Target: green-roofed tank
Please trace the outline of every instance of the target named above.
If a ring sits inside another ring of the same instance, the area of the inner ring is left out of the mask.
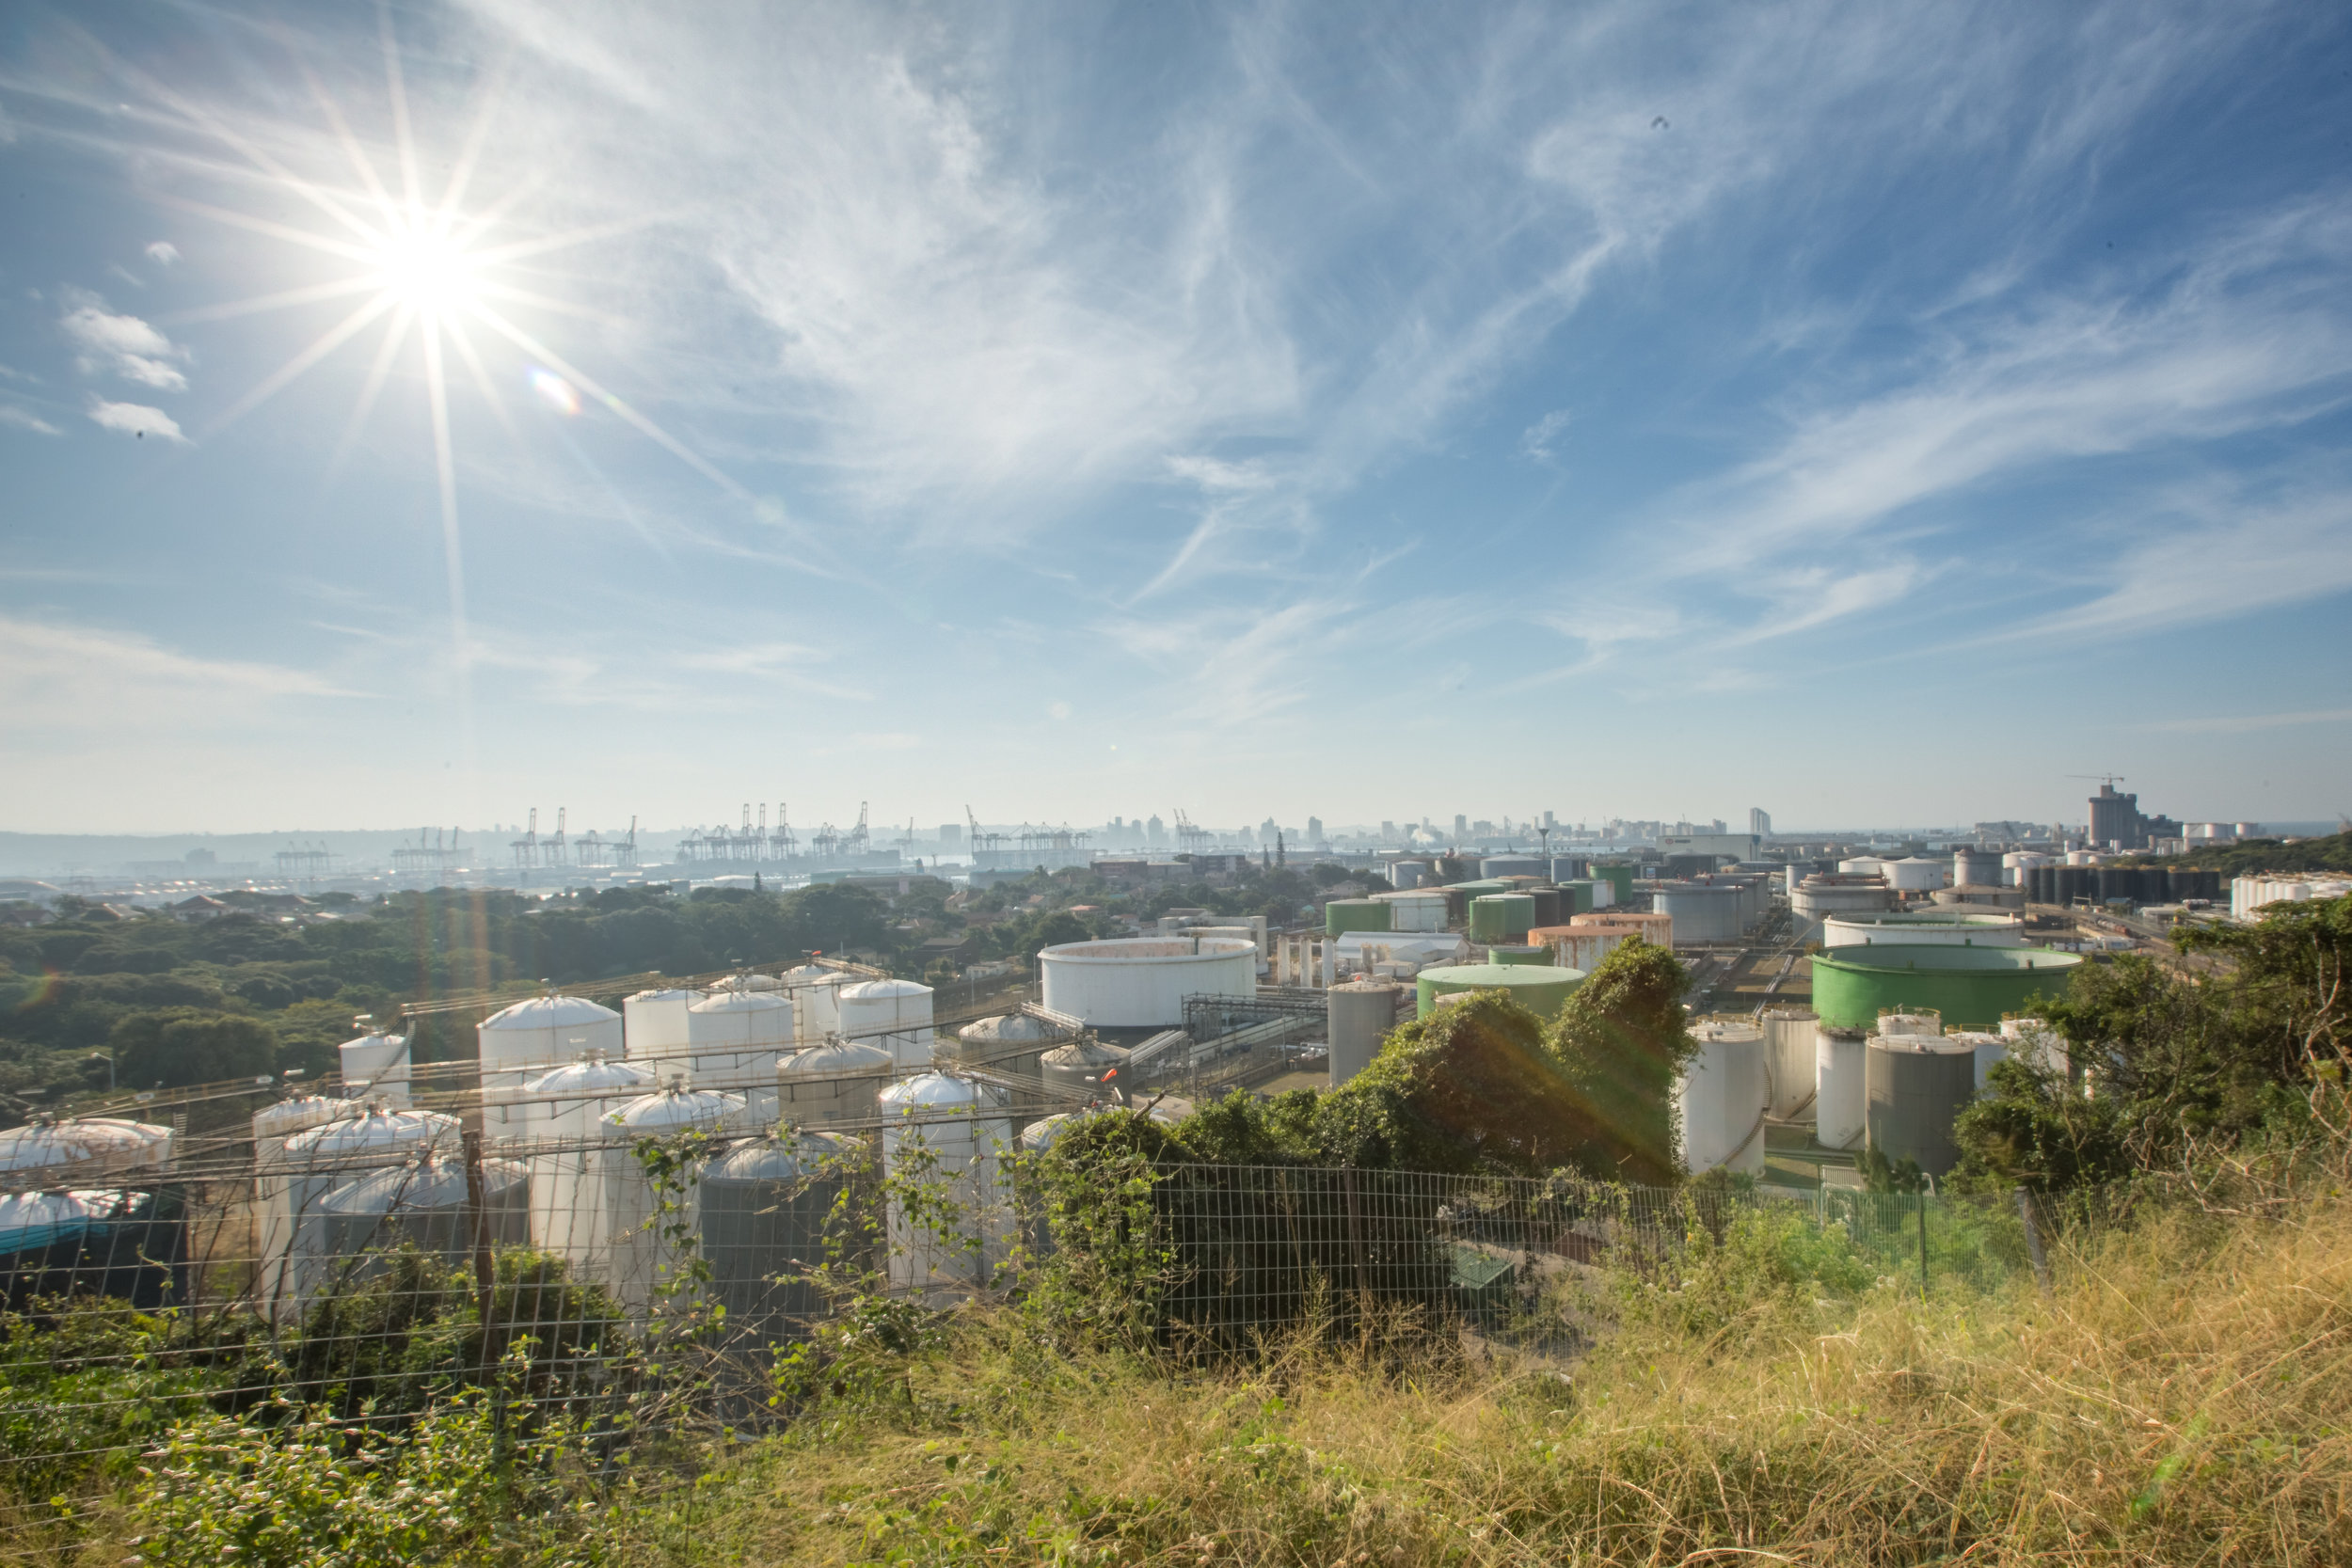
[[[1495,944],[1487,948],[1488,962],[1496,964],[1528,966],[1551,966],[1556,959],[1551,946],[1540,944]]]
[[[1613,902],[1619,905],[1627,903],[1632,895],[1636,868],[1629,864],[1597,864],[1591,867],[1592,879],[1610,882],[1614,894]]]
[[[1936,1009],[1948,1029],[1996,1030],[2004,1014],[2023,1012],[2030,995],[2064,993],[2083,957],[2046,949],[1874,943],[1827,951],[1812,958],[1812,1004],[1823,1029],[1873,1030],[1883,1010]]]
[[[1391,909],[1387,903],[1369,898],[1332,899],[1326,907],[1326,935],[1337,936],[1351,932],[1386,932],[1391,930]]]
[[[1485,895],[1471,899],[1469,911],[1469,933],[1472,941],[1485,944],[1522,942],[1534,924],[1534,899],[1526,894],[1502,893]]]
[[[1434,1012],[1440,997],[1481,990],[1502,990],[1522,1006],[1545,1019],[1555,1017],[1569,996],[1586,979],[1585,972],[1569,968],[1486,963],[1473,965],[1441,966],[1422,970],[1417,977],[1417,1017],[1426,1018]]]

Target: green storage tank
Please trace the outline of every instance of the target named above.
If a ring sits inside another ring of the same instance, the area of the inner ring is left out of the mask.
[[[1458,894],[1470,898],[1505,893],[1513,891],[1511,884],[1500,879],[1485,879],[1451,884],[1448,891]]]
[[[1586,879],[1559,883],[1558,888],[1561,896],[1563,919],[1580,913],[1589,913],[1595,911],[1595,881]]]
[[[1488,962],[1495,964],[1528,966],[1551,966],[1555,961],[1554,950],[1549,945],[1535,944],[1494,944],[1487,948]]]
[[[1540,967],[1491,963],[1436,967],[1422,970],[1417,978],[1417,1016],[1426,1018],[1434,1011],[1440,996],[1482,990],[1504,990],[1522,1006],[1545,1019],[1555,1017],[1569,996],[1586,979],[1585,972],[1563,967]]]
[[[1874,943],[1829,950],[1812,958],[1812,1004],[1823,1029],[1873,1031],[1882,1009],[1932,1008],[1940,1012],[1947,1029],[1996,1030],[2004,1014],[2022,1012],[2033,993],[2063,994],[2083,960],[2080,955],[2045,949]]]
[[[1370,898],[1334,899],[1326,905],[1326,935],[1337,936],[1351,932],[1386,932],[1391,930],[1391,911],[1389,904]]]
[[[1632,895],[1636,868],[1630,865],[1610,864],[1597,864],[1591,867],[1593,879],[1609,882],[1613,889],[1615,904],[1622,905],[1629,902]]]
[[[1534,899],[1526,894],[1502,893],[1476,896],[1470,902],[1469,931],[1471,941],[1486,944],[1522,942],[1534,924]]]

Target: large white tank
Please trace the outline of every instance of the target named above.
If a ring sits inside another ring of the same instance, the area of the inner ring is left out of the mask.
[[[1823,921],[1821,942],[1828,948],[1882,943],[1930,945],[2024,946],[2026,939],[2022,916],[1999,911],[1939,908],[1933,911],[1887,912],[1878,911],[1832,914]]]
[[[1850,1149],[1864,1136],[1867,1124],[1867,1036],[1857,1031],[1817,1029],[1816,1141],[1827,1149]]]
[[[867,980],[841,988],[838,993],[838,1031],[844,1037],[865,1039],[886,1048],[901,1069],[919,1069],[931,1064],[935,994],[930,988],[908,979]]]
[[[379,1107],[314,1126],[284,1140],[280,1164],[260,1180],[264,1233],[281,1243],[261,1257],[260,1298],[267,1310],[281,1318],[298,1315],[309,1296],[326,1283],[319,1268],[324,1253],[324,1220],[319,1207],[329,1191],[362,1173],[402,1166],[419,1156],[457,1148],[462,1131],[455,1117],[432,1112]]]
[[[1950,868],[1947,861],[1923,857],[1913,857],[1885,863],[1883,873],[1890,886],[1899,892],[1927,892],[1947,885]]]
[[[484,1020],[477,1029],[481,1084],[485,1103],[510,1095],[539,1071],[572,1061],[593,1050],[617,1057],[626,1052],[622,1014],[582,998],[549,994],[517,1003]]]
[[[340,1076],[347,1098],[378,1100],[397,1107],[410,1103],[410,1038],[370,1027],[358,1037],[339,1046]]]
[[[610,1285],[617,1301],[638,1315],[684,1281],[683,1265],[689,1260],[677,1238],[699,1230],[696,1172],[682,1173],[678,1190],[659,1194],[634,1147],[641,1138],[666,1138],[690,1130],[715,1132],[738,1129],[743,1125],[745,1102],[739,1096],[674,1085],[633,1100],[601,1117],[605,1217],[610,1241]]]
[[[2002,885],[2018,886],[2029,880],[2031,871],[2053,862],[2055,857],[2042,853],[2028,851],[2011,851],[2001,856],[2002,871],[2000,880]]]
[[[172,1156],[173,1133],[169,1128],[113,1117],[58,1118],[40,1114],[25,1126],[0,1132],[0,1173],[11,1174],[56,1169],[70,1174],[75,1185],[96,1185],[102,1180],[167,1168]]]
[[[1999,885],[2002,880],[2002,862],[1999,856],[1990,851],[1963,848],[1953,852],[1948,885],[1957,886]]]
[[[291,1215],[282,1195],[285,1186],[284,1148],[290,1138],[327,1122],[361,1115],[363,1106],[350,1100],[311,1094],[300,1094],[268,1104],[251,1117],[255,1171],[252,1193],[255,1216],[255,1258],[269,1259],[282,1254],[291,1241]]]
[[[1447,898],[1441,891],[1427,892],[1399,892],[1373,895],[1374,898],[1389,907],[1391,932],[1443,932],[1447,922]]]
[[[2065,1039],[2042,1018],[2027,1016],[2005,1017],[1999,1023],[1999,1033],[2008,1043],[2009,1053],[2047,1072],[2064,1077],[2071,1069]]]
[[[1813,1102],[1817,1091],[1818,1018],[1811,1010],[1793,1006],[1766,1007],[1760,1018],[1767,1044],[1766,1055],[1772,1117],[1782,1119],[1795,1118]]]
[[[1700,1050],[1685,1067],[1675,1091],[1678,1150],[1687,1169],[1693,1175],[1720,1167],[1749,1175],[1761,1175],[1765,1161],[1764,1123],[1769,1097],[1763,1032],[1751,1023],[1707,1020],[1692,1027]]]
[[[531,1176],[530,1228],[532,1243],[543,1251],[580,1261],[601,1257],[609,1243],[604,1184],[604,1160],[608,1116],[652,1091],[656,1078],[649,1067],[592,1053],[578,1062],[551,1069],[532,1081],[523,1093],[536,1108],[528,1141],[512,1151],[524,1157]]]
[[[1183,1001],[1188,995],[1256,995],[1258,949],[1235,939],[1176,937],[1081,942],[1044,948],[1040,954],[1044,1006],[1100,1027],[1175,1027],[1184,1024]]]
[[[880,1096],[885,1171],[895,1186],[888,1202],[889,1279],[895,1289],[938,1300],[990,1283],[1006,1258],[1016,1226],[1009,1186],[1003,1179],[1003,1158],[1015,1148],[1008,1092],[996,1085],[947,1073],[929,1072],[890,1085]],[[923,1201],[910,1205],[904,1184],[912,1184]]]
[[[1387,1034],[1396,1026],[1399,1003],[1410,992],[1404,987],[1380,982],[1361,981],[1333,986],[1327,992],[1329,1086],[1338,1087],[1370,1065]]]
[[[1876,1034],[1887,1037],[1938,1037],[1944,1033],[1940,1011],[1929,1008],[1883,1010],[1878,1017]]]
[[[1976,1031],[1955,1031],[1944,1038],[1965,1043],[1971,1049],[1974,1058],[1973,1077],[1975,1092],[1980,1094],[1986,1089],[1990,1067],[2007,1057],[2009,1041],[1997,1033]]]
[[[828,1035],[840,1032],[838,992],[845,987],[859,983],[861,975],[809,963],[784,972],[781,978],[796,1005],[796,1026],[800,1041],[804,1045],[820,1044]]]
[[[797,1127],[826,1128],[830,1123],[870,1123],[878,1114],[878,1094],[895,1074],[896,1063],[889,1052],[874,1042],[834,1039],[799,1051],[779,1065],[780,1114],[783,1121]]]
[[[1041,1053],[1072,1038],[1070,1030],[1026,1013],[985,1017],[958,1030],[954,1053],[960,1066],[1031,1080],[1039,1079]]]
[[[666,988],[640,991],[626,998],[623,1005],[627,1059],[644,1065],[660,1078],[685,1069],[690,1037],[689,1009],[706,994],[691,989]]]
[[[1890,863],[1881,858],[1873,856],[1861,856],[1839,861],[1836,871],[1840,876],[1860,877],[1882,876]]]
[[[773,991],[734,990],[714,993],[689,1007],[689,1079],[696,1086],[741,1093],[746,1099],[746,1116],[754,1125],[775,1120],[777,1074],[782,1060],[795,1049],[795,1008],[787,995]]]
[[[1743,894],[1740,887],[1727,883],[1692,883],[1660,882],[1651,895],[1653,911],[1670,916],[1675,946],[1738,942],[1742,933]]]

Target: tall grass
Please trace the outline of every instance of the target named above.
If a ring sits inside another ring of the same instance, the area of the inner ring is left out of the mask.
[[[1742,1220],[1718,1242],[1702,1239],[1662,1277],[1583,1276],[1557,1306],[1601,1323],[1596,1347],[1572,1362],[1529,1359],[1478,1346],[1409,1377],[1384,1357],[1279,1351],[1246,1373],[1176,1375],[1151,1360],[1044,1352],[1010,1319],[975,1315],[882,1379],[849,1375],[817,1386],[806,1420],[707,1482],[690,1533],[699,1550],[735,1560],[917,1563],[1424,1564],[1788,1562],[2352,1563],[2352,1205],[2332,1197],[2265,1218],[2217,1219],[2177,1206],[2058,1258],[2047,1294],[2026,1282],[1933,1299],[1764,1215]]]

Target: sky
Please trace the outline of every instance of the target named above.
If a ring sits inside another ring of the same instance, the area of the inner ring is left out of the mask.
[[[646,6],[583,0],[288,7],[17,2],[0,32],[0,830],[72,833],[509,822],[567,807],[572,827],[731,821],[749,800],[815,822],[1072,821],[1657,816],[1824,825],[2079,819],[2097,773],[2181,819],[2332,819],[2352,796],[2352,13],[2326,5],[1754,5]]]

